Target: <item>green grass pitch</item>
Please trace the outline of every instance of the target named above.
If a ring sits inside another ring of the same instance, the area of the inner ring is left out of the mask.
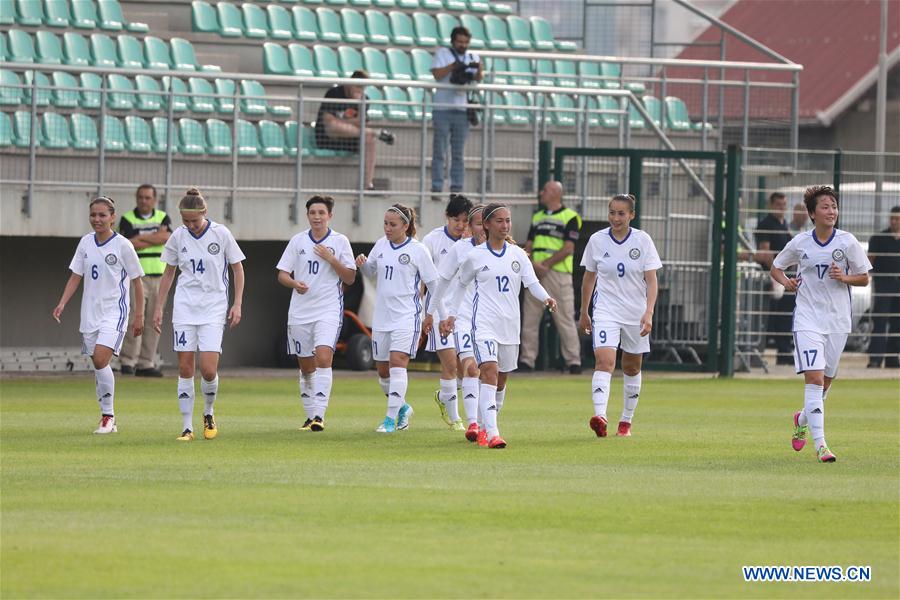
[[[2,574],[1,597],[755,597],[900,597],[900,407],[897,381],[837,381],[826,409],[828,441],[839,462],[818,465],[810,448],[795,454],[789,444],[791,414],[802,402],[802,380],[667,379],[647,374],[631,438],[597,439],[586,425],[591,413],[588,377],[513,377],[501,421],[507,450],[478,449],[444,427],[431,398],[437,379],[412,376],[409,397],[416,410],[410,430],[385,437],[373,431],[383,417],[384,403],[374,378],[336,376],[327,430],[320,434],[299,431],[300,411],[293,371],[278,379],[222,377],[216,412],[221,433],[214,441],[175,442],[180,426],[174,379],[152,381],[117,378],[118,435],[93,436],[97,412],[91,377],[2,380]],[[741,565],[872,565],[871,583],[744,583]],[[621,377],[616,378],[609,409],[613,426],[621,408]]]

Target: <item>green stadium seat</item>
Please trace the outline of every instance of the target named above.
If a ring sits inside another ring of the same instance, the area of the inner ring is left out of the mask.
[[[151,122],[151,129],[153,141],[152,145],[153,152],[166,154],[168,150],[168,120],[164,117],[154,117]],[[177,131],[173,128],[173,135],[171,144],[173,153],[179,153],[180,149],[178,141]]]
[[[69,25],[79,29],[97,29],[98,16],[94,5],[93,0],[71,0],[71,10],[72,18]]]
[[[372,4],[371,0],[349,0],[349,4],[356,7],[367,8]]]
[[[290,106],[280,105],[274,105],[270,103],[265,99],[266,93],[264,86],[260,82],[252,80],[244,80],[242,83],[242,94],[262,97],[262,102],[269,114],[277,116],[289,116],[292,112]]]
[[[15,5],[15,22],[21,26],[27,26],[38,27],[44,24],[45,16],[41,0],[16,0]]]
[[[354,9],[346,8],[341,9],[341,21],[344,41],[348,43],[361,44],[366,42],[367,38],[366,26],[362,15]]]
[[[347,5],[348,4],[348,0],[325,0],[325,4],[335,6],[340,6],[342,7]]]
[[[31,111],[15,111],[13,118],[13,130],[14,134],[13,141],[14,145],[18,147],[30,147],[31,143],[32,131],[31,125],[32,115]]]
[[[296,121],[287,121],[285,124],[284,137],[286,154],[291,157],[296,157],[297,155],[298,139],[297,141],[298,130]],[[306,148],[302,148],[302,139],[301,141],[302,155],[307,156],[309,152]]]
[[[486,1],[482,0],[467,0],[466,4],[470,12],[479,13],[486,13],[490,12],[490,5]]]
[[[386,108],[384,102],[384,95],[381,89],[376,87],[370,87],[365,90],[367,101],[367,108],[366,112],[367,116],[367,121],[380,120],[384,120],[386,113]]]
[[[119,65],[119,58],[117,53],[116,46],[112,39],[108,35],[101,33],[95,33],[90,36],[91,51],[93,59],[91,64],[96,67],[107,68],[117,68]]]
[[[217,108],[217,112],[222,113],[233,113],[235,107],[234,100],[236,87],[234,81],[227,79],[215,79],[214,86],[217,96],[216,100]]]
[[[578,85],[577,67],[574,61],[558,59],[554,61],[554,67],[557,78],[557,85],[561,87],[577,87]]]
[[[0,113],[0,147],[9,147],[13,145],[13,132],[12,123],[9,115],[5,113]]]
[[[244,32],[244,27],[240,11],[236,5],[225,1],[219,1],[216,6],[219,26],[219,34],[225,37],[242,37]]]
[[[546,20],[540,17],[530,17],[532,46],[536,51],[549,52],[556,50],[550,25]]]
[[[505,95],[505,102],[507,106],[507,115],[508,123],[512,125],[523,125],[531,123],[534,117],[532,111],[526,110],[531,104],[530,99],[524,95],[518,92],[507,92]]]
[[[172,96],[165,96],[166,100],[166,108],[171,98],[172,105],[175,112],[183,112],[188,110],[189,106],[189,99],[187,95],[188,90],[186,84],[181,79],[164,76],[162,79],[162,90],[166,92],[171,92]]]
[[[0,26],[12,26],[15,22],[15,12],[13,0],[0,0]]]
[[[123,124],[119,118],[111,115],[105,115],[103,119],[104,128],[103,133],[104,147],[106,151],[113,152],[121,152],[125,150],[127,140]]]
[[[468,8],[464,0],[443,0],[443,5],[446,10],[455,11],[464,11]]]
[[[406,121],[410,120],[410,116],[409,105],[400,103],[408,102],[409,98],[404,90],[398,87],[392,86],[385,86],[383,90],[385,100],[389,102],[386,106],[386,119],[394,121]]]
[[[79,85],[77,80],[72,74],[65,72],[54,72],[51,77],[53,88],[51,95],[51,103],[55,106],[61,108],[78,108],[80,98],[78,89]]]
[[[259,139],[255,125],[243,119],[238,119],[238,155],[241,156],[255,157],[259,155]]]
[[[7,38],[4,32],[0,32],[0,62],[5,62],[10,59]]]
[[[672,96],[665,97],[666,117],[666,124],[668,128],[674,131],[688,131],[692,129],[692,123],[689,117],[687,108],[684,102],[679,98]]]
[[[476,16],[468,14],[463,14],[460,18],[461,25],[465,27],[470,31],[471,35],[469,46],[472,50],[487,48],[486,35],[482,21]],[[508,47],[508,41],[504,47],[499,49],[504,49]],[[504,40],[498,40],[497,43],[504,43]],[[448,35],[447,39],[450,39]]]
[[[270,42],[265,42],[263,50],[263,59],[264,73],[269,74],[288,75],[292,74],[288,58],[287,50],[278,44]]]
[[[301,1],[305,4],[314,5],[319,5],[323,4],[324,0],[299,0],[297,1]]]
[[[315,10],[317,16],[319,35],[319,39],[324,42],[334,43],[338,43],[344,40],[341,27],[341,21],[336,12],[330,8],[320,7]]]
[[[391,79],[404,80],[413,80],[415,77],[410,57],[406,52],[397,48],[388,48],[386,52],[389,73]]]
[[[205,150],[205,136],[202,126],[196,120],[188,118],[183,118],[178,121],[178,127],[179,145],[181,153],[185,154],[194,155],[204,154]]]
[[[506,18],[506,25],[507,25],[511,48],[517,50],[532,50],[533,46],[531,39],[531,28],[529,23],[524,19],[515,15],[511,15]]]
[[[488,96],[491,105],[490,110],[491,120],[498,125],[506,125],[508,122],[508,116],[504,107],[505,105],[505,95],[501,93],[495,93],[491,95],[485,94],[481,100],[483,104],[488,104]]]
[[[450,14],[446,13],[440,13],[437,15],[438,33],[439,31],[438,44],[441,45],[448,45],[450,42],[452,30],[461,24],[458,18]],[[474,49],[476,46],[470,42],[470,47]]]
[[[21,85],[21,81],[16,73],[4,69],[0,69],[0,105],[17,105],[21,103],[25,93],[21,87],[15,87]]]
[[[555,69],[554,62],[548,59],[536,59],[534,63],[537,75],[535,81],[535,85],[546,86],[557,86],[557,81],[555,77]]]
[[[209,119],[205,121],[206,135],[206,153],[212,155],[220,156],[232,154],[232,135],[230,127],[224,121],[217,119]]]
[[[206,79],[195,77],[191,77],[188,81],[188,89],[191,94],[191,110],[196,113],[211,113],[215,111],[215,105],[214,90],[211,83]]]
[[[363,58],[359,51],[355,48],[347,46],[342,46],[338,48],[338,52],[340,67],[340,77],[350,77],[354,71],[363,69]]]
[[[407,10],[417,10],[420,8],[420,4],[419,0],[397,0],[397,7]]]
[[[504,4],[498,3],[492,0],[490,3],[490,8],[493,13],[507,15],[511,15],[513,11],[511,6]]]
[[[313,42],[319,39],[319,29],[317,17],[309,8],[302,6],[292,7],[293,25],[293,34],[295,39],[303,41],[308,41]]]
[[[440,37],[437,27],[437,22],[431,15],[423,12],[415,12],[412,17],[415,31],[415,41],[418,46],[430,47],[438,45]]]
[[[570,127],[575,126],[577,122],[577,113],[575,110],[575,104],[572,97],[567,94],[559,94],[555,93],[550,95],[550,104],[553,109],[573,109],[571,110],[554,110],[550,112],[550,118],[552,123],[557,126]]]
[[[391,25],[387,15],[382,11],[375,9],[370,9],[365,12],[365,21],[368,34],[367,38],[370,43],[384,45],[391,43],[393,39]],[[408,43],[412,43],[411,36]]]
[[[89,116],[82,114],[73,114],[71,117],[72,148],[86,151],[97,150],[99,143],[99,134],[94,119]]]
[[[58,28],[68,28],[72,19],[68,0],[45,0],[45,25]]]
[[[602,128],[618,128],[620,123],[620,115],[611,111],[621,111],[618,99],[610,96],[601,96],[597,97],[589,96],[587,99],[587,107],[589,111],[599,111],[590,116],[592,125],[597,121]]]
[[[579,81],[579,87],[601,89],[605,86],[600,78],[601,72],[599,62],[579,61],[578,65]]]
[[[191,15],[192,31],[196,32],[220,34],[221,32],[216,11],[211,4],[202,0],[194,0],[191,4]]]
[[[146,68],[154,70],[170,70],[172,67],[172,60],[170,54],[168,45],[161,39],[153,36],[146,36],[144,39],[144,52],[146,60]]]
[[[509,83],[516,85],[532,85],[534,80],[533,75],[533,70],[530,59],[514,57],[507,59],[507,66],[509,73]]]
[[[127,143],[127,150],[132,153],[149,153],[153,146],[153,142],[150,128],[148,124],[144,119],[134,116],[127,116],[125,119],[125,132]]]
[[[258,124],[259,132],[259,140],[260,154],[265,157],[281,157],[285,155],[285,144],[284,131],[280,125],[274,122],[267,120],[260,120]]]
[[[268,35],[268,25],[265,12],[257,5],[246,2],[241,6],[244,28],[244,36],[250,38],[266,38]]]
[[[101,28],[121,30],[123,28],[130,32],[141,33],[145,33],[149,31],[148,25],[144,23],[130,22],[125,19],[120,6],[119,0],[97,0],[97,5]],[[118,27],[114,26],[119,23]]]
[[[122,34],[116,38],[120,67],[136,70],[142,70],[145,64],[145,60],[143,52],[143,47],[138,39],[130,35]]]
[[[86,39],[82,35],[72,32],[67,32],[63,34],[63,51],[66,65],[79,66],[91,66],[92,60],[90,52],[90,48]]]
[[[101,100],[100,101],[102,82],[101,77],[95,73],[80,73],[79,80],[81,91],[81,97],[80,104],[82,108],[89,109],[99,109]]]
[[[605,89],[617,89],[621,88],[622,67],[619,63],[605,63],[600,63],[600,73],[603,78],[602,82]],[[639,82],[627,82],[624,87],[637,95],[645,93],[645,86]]]
[[[648,113],[653,123],[658,127],[662,127],[662,123],[661,119],[662,115],[662,105],[660,100],[653,96],[646,95],[642,97],[642,102]]]
[[[137,98],[135,106],[138,110],[145,111],[157,111],[161,110],[165,103],[165,98],[161,93],[161,88],[159,83],[153,78],[147,75],[140,74],[135,77],[135,87],[137,91]]]
[[[315,60],[316,70],[316,75],[319,77],[333,78],[340,77],[341,70],[338,65],[338,59],[333,49],[327,46],[317,44],[313,48],[313,52]]]
[[[249,80],[242,80],[240,84],[241,94],[241,112],[254,115],[264,115],[267,111],[267,103],[264,97],[265,92],[261,85],[257,82]]]
[[[506,58],[498,57],[489,57],[484,59],[484,72],[485,76],[484,81],[486,83],[499,84],[503,85],[508,83],[508,76],[504,73],[508,71],[508,63]]]
[[[45,113],[41,115],[40,141],[42,147],[53,149],[68,149],[71,145],[71,137],[67,119],[61,115],[56,113]]]
[[[294,75],[308,77],[316,76],[317,71],[313,57],[309,48],[301,44],[290,44],[288,49],[290,58],[291,71]]]
[[[415,41],[415,33],[412,18],[406,13],[398,11],[391,11],[388,16],[390,32],[391,32],[391,41],[394,45],[401,46],[412,46]]]
[[[52,97],[51,84],[49,79],[43,72],[26,71],[23,78],[23,82],[26,87],[23,92],[23,100],[25,104],[31,104],[32,100],[32,86],[34,82],[37,86],[36,95],[36,103],[38,107],[50,106]]]
[[[505,50],[511,48],[510,38],[505,21],[494,15],[485,15],[482,22],[484,26],[486,43],[489,49],[494,49]]]
[[[134,106],[135,101],[134,88],[132,83],[127,77],[116,74],[110,74],[107,79],[109,90],[107,97],[107,105],[110,109],[117,110],[131,110]]]
[[[9,45],[10,58],[11,62],[16,62],[31,63],[35,62],[35,51],[32,38],[28,33],[20,30],[12,29],[7,32]]]
[[[444,7],[441,0],[420,0],[420,5],[422,9],[433,11],[442,11]]]
[[[628,117],[629,127],[633,129],[642,129],[646,127],[646,123],[642,116],[631,102],[629,102]]]
[[[175,70],[184,71],[198,71],[202,70],[197,61],[193,46],[189,41],[181,38],[173,37],[170,41],[172,64]]]
[[[371,79],[387,79],[389,76],[389,71],[387,61],[384,53],[378,49],[366,46],[363,50],[363,58],[365,67]]]
[[[426,51],[415,47],[411,52],[411,56],[413,68],[416,78],[420,81],[435,81],[431,71],[432,56]]]
[[[372,4],[376,7],[384,9],[394,9],[396,6],[396,0],[372,0]]]
[[[271,4],[266,7],[268,22],[269,37],[275,39],[291,39],[294,37],[293,30],[293,20],[291,14],[282,6]]]
[[[420,121],[423,116],[423,100],[425,97],[425,91],[423,88],[415,87],[411,87],[406,89],[412,103],[415,103],[410,106],[410,115],[413,120]],[[424,109],[426,119],[431,121],[432,115],[432,110],[430,102],[426,101]]]

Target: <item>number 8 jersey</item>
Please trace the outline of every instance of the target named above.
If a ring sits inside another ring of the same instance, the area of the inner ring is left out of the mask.
[[[173,323],[184,325],[226,324],[229,299],[229,265],[243,261],[245,257],[228,228],[220,224],[207,220],[207,228],[196,238],[186,226],[179,226],[166,242],[161,259],[168,265],[177,266],[180,270],[177,281],[173,309]]]

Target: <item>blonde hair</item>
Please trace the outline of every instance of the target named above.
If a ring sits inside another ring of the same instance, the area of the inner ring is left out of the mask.
[[[179,204],[179,210],[186,212],[207,212],[207,203],[197,187],[193,187],[188,189]]]

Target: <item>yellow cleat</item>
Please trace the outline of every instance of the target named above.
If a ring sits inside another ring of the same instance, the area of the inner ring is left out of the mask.
[[[192,441],[194,438],[193,432],[189,429],[185,429],[180,436],[176,438],[178,442],[179,441]]]
[[[213,415],[204,415],[204,439],[214,439],[218,433],[217,428],[215,420]]]
[[[325,428],[324,422],[322,418],[316,415],[312,421],[309,427],[311,431],[316,432],[322,432]]]
[[[300,428],[301,431],[310,431],[313,420],[308,418],[306,420]]]

